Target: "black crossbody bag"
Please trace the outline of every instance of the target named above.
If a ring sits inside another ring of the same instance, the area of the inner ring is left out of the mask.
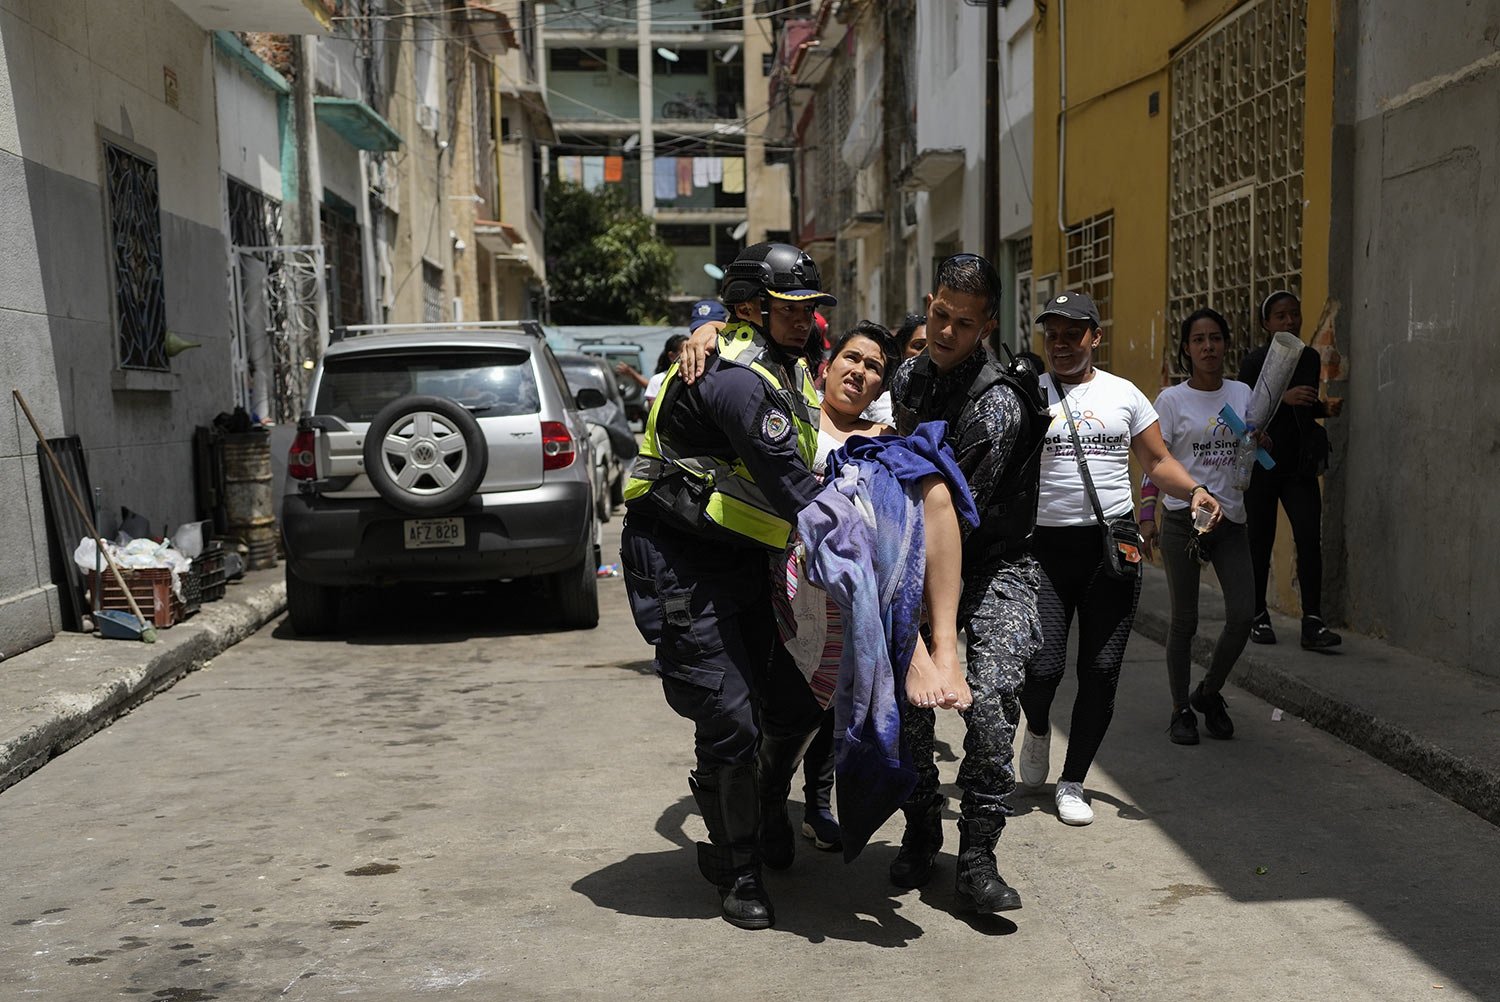
[[[1139,529],[1133,518],[1123,516],[1113,520],[1106,519],[1087,465],[1076,423],[1066,399],[1062,384],[1053,373],[1053,381],[1059,397],[1059,406],[1065,411],[1076,461],[1102,535],[1103,547],[1103,569],[1109,577],[1124,581],[1132,581],[1139,577],[1143,543]]]

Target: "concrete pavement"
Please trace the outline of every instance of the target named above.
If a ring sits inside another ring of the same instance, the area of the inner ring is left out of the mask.
[[[1273,617],[1280,642],[1274,646],[1249,645],[1231,677],[1231,683],[1340,738],[1496,824],[1500,824],[1500,683],[1419,656],[1371,638],[1345,632],[1343,646],[1331,652],[1304,652],[1298,644],[1298,622],[1280,615]],[[285,608],[285,591],[280,568],[253,573],[230,587],[224,600],[210,604],[182,625],[159,633],[160,641],[152,646],[66,634],[47,645],[0,662],[0,791],[257,630]],[[1138,633],[1164,644],[1171,615],[1164,576],[1148,567],[1136,622]],[[1205,666],[1222,623],[1222,602],[1206,574],[1193,659]],[[1163,727],[1171,706],[1163,702]]]
[[[1050,787],[1016,796],[1000,864],[1026,900],[1023,911],[984,920],[951,915],[954,824],[931,886],[903,893],[884,879],[901,826],[889,823],[853,866],[801,844],[793,869],[767,877],[779,911],[776,930],[748,934],[719,921],[712,892],[697,876],[690,842],[703,834],[684,781],[691,761],[689,727],[666,707],[616,580],[606,579],[598,631],[538,632],[520,594],[486,594],[422,603],[392,599],[351,606],[348,635],[307,641],[276,622],[0,796],[0,820],[7,846],[0,906],[0,997],[73,1000],[122,995],[168,999],[641,999],[669,1002],[753,998],[963,999],[1001,994],[1046,1000],[1487,998],[1500,977],[1494,950],[1500,830],[1349,746],[1246,694],[1231,693],[1239,736],[1186,749],[1166,741],[1162,649],[1145,638],[1131,642],[1112,731],[1086,786],[1098,819],[1084,830],[1056,822]],[[941,777],[950,796],[962,723],[945,712],[938,727]],[[1062,759],[1073,686],[1067,679],[1055,707],[1054,769]]]
[[[282,569],[250,572],[227,586],[224,599],[204,605],[200,612],[170,629],[158,630],[156,644],[119,640],[104,640],[92,635],[63,633],[49,643],[0,662],[0,792],[198,668],[228,648],[251,635],[286,607]]]
[[[1326,651],[1306,651],[1300,648],[1300,621],[1273,613],[1277,645],[1249,644],[1230,677],[1231,683],[1331,733],[1496,824],[1500,824],[1500,682],[1419,656],[1369,637],[1343,631],[1343,645]],[[1165,644],[1171,618],[1165,575],[1153,567],[1147,570],[1135,626],[1137,632]],[[1223,623],[1222,595],[1210,584],[1212,572],[1206,572],[1200,600],[1200,622],[1193,649],[1194,663],[1206,667]],[[1163,702],[1162,720],[1165,728],[1171,704]]]

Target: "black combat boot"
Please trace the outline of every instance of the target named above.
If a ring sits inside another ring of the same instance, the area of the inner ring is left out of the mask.
[[[959,817],[960,840],[955,895],[958,908],[983,914],[1019,909],[1022,905],[1019,894],[998,874],[994,850],[1003,826],[1003,819],[997,815],[987,815],[977,818]]]
[[[755,765],[723,766],[708,775],[691,774],[689,783],[708,829],[710,843],[697,843],[699,871],[720,891],[722,917],[731,924],[746,929],[764,929],[774,925],[774,910],[761,881],[761,867],[758,847],[759,803]]]
[[[787,815],[787,801],[797,769],[807,748],[816,733],[786,737],[774,737],[762,732],[758,755],[760,810],[759,835],[761,858],[765,865],[775,870],[785,870],[791,866],[795,856],[795,836]]]
[[[891,883],[904,888],[917,888],[925,885],[931,876],[936,857],[943,843],[942,813],[947,801],[941,793],[934,793],[928,803],[903,806],[902,810],[907,820],[900,849],[889,870]]]

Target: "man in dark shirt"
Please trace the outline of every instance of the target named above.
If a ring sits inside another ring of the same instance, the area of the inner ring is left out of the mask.
[[[1001,292],[998,277],[985,259],[964,253],[943,261],[935,276],[935,291],[928,296],[926,355],[904,361],[892,380],[898,431],[909,434],[919,421],[948,420],[945,441],[952,447],[982,516],[978,527],[964,529],[963,585],[957,622],[966,635],[967,677],[974,704],[964,714],[967,730],[957,784],[963,789],[956,897],[961,907],[984,913],[1021,908],[1020,896],[998,874],[994,850],[1010,809],[1007,799],[1014,788],[1012,746],[1020,714],[1018,691],[1024,680],[1026,664],[1043,642],[1036,604],[1039,570],[1025,549],[1035,515],[1039,447],[1045,424],[1034,417],[1043,406],[1031,392],[989,358],[983,342],[995,327]],[[891,880],[902,887],[925,885],[942,842],[941,813],[944,803],[933,758],[934,710],[905,706],[902,729],[919,773],[917,787],[903,810],[908,820],[901,850],[891,868]],[[958,657],[939,637],[934,637],[933,660]]]

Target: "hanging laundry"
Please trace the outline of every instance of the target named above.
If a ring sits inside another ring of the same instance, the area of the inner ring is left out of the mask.
[[[582,183],[582,156],[567,155],[559,157],[558,163],[560,179],[575,183]]]
[[[677,161],[677,196],[682,197],[689,197],[693,194],[694,180],[694,158],[680,157]]]
[[[745,192],[745,174],[743,158],[733,157],[735,158],[723,158],[722,191],[726,194],[737,194]]]
[[[692,181],[695,188],[704,188],[710,185],[708,168],[710,157],[693,157],[692,162]]]
[[[609,183],[619,183],[623,181],[624,173],[623,169],[624,157],[616,155],[617,156],[605,156],[604,161],[604,182]]]
[[[604,184],[604,156],[589,156],[583,158],[583,186],[590,191],[596,191]]]
[[[654,163],[654,177],[653,188],[655,201],[673,201],[677,196],[677,157],[656,157]]]
[[[720,184],[723,179],[723,168],[724,158],[717,156],[712,156],[707,158],[707,176],[710,184]]]

